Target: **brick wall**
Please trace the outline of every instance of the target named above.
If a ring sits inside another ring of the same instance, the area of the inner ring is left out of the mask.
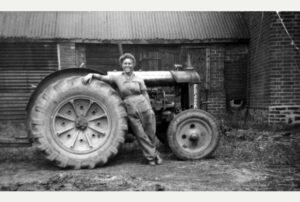
[[[249,47],[250,51],[249,56],[250,66],[247,74],[248,78],[248,100],[247,102],[251,109],[255,109],[266,110],[269,105],[269,95],[270,91],[268,83],[268,79],[270,63],[270,44],[271,40],[270,36],[272,31],[270,28],[270,24],[272,20],[272,13],[268,12],[253,12],[245,14],[246,18],[249,27],[250,41]]]
[[[61,43],[59,44],[60,50],[60,57],[61,69],[72,68],[78,67],[76,65],[76,52],[75,43]]]
[[[265,121],[270,124],[280,122],[289,123],[287,116],[283,115],[282,112],[287,113],[285,109],[282,109],[282,105],[291,109],[296,109],[300,102],[300,53],[295,50],[276,13],[274,12],[253,12],[244,14],[249,27],[250,37],[250,66],[248,74],[248,101],[250,110],[264,110],[269,113],[268,117]],[[281,12],[280,14],[287,29],[298,46],[300,45],[300,12]],[[292,114],[298,114],[297,110],[288,112]],[[280,117],[275,118],[275,110]]]
[[[278,16],[274,14],[273,17],[275,19],[271,22],[272,36],[271,34],[272,39],[270,45],[271,63],[270,68],[270,106],[279,105],[299,105],[300,103],[300,52],[297,52],[293,46],[291,45],[291,41],[288,36],[279,20]],[[300,47],[300,12],[284,12],[280,14],[287,29],[297,45]]]
[[[278,106],[270,106],[269,109],[268,120],[269,124],[283,123],[294,124],[299,124],[300,122],[300,105],[282,105]]]
[[[220,45],[212,45],[210,48],[210,88],[208,94],[208,100],[209,104],[207,106],[207,111],[218,117],[218,116],[222,116],[225,112],[225,99],[224,78],[224,61],[225,51],[224,46]]]

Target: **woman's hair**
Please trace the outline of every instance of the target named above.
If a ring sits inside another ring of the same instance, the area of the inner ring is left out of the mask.
[[[124,53],[124,54],[120,56],[119,61],[120,65],[122,65],[123,61],[128,58],[132,60],[133,62],[134,67],[136,64],[136,60],[134,56],[130,53]]]

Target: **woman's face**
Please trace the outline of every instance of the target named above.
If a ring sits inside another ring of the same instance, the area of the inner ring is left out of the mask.
[[[129,73],[133,72],[134,67],[133,60],[129,58],[127,58],[123,60],[122,64],[122,68],[125,73]]]

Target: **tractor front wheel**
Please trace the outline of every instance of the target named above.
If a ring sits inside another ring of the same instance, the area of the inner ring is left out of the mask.
[[[173,153],[179,158],[183,160],[191,160],[200,159],[209,156],[217,147],[220,137],[220,133],[218,125],[216,119],[212,115],[205,111],[198,109],[189,109],[177,114],[175,118],[171,122],[168,129],[167,136],[168,140],[168,144]]]

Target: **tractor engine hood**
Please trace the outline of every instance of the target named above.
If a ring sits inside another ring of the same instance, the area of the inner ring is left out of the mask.
[[[134,73],[138,76],[144,79],[145,82],[147,86],[171,86],[177,84],[189,83],[192,84],[199,84],[200,82],[200,75],[194,70],[187,70],[185,71],[135,71]],[[122,72],[120,71],[110,71],[106,73],[109,75],[119,74]]]

